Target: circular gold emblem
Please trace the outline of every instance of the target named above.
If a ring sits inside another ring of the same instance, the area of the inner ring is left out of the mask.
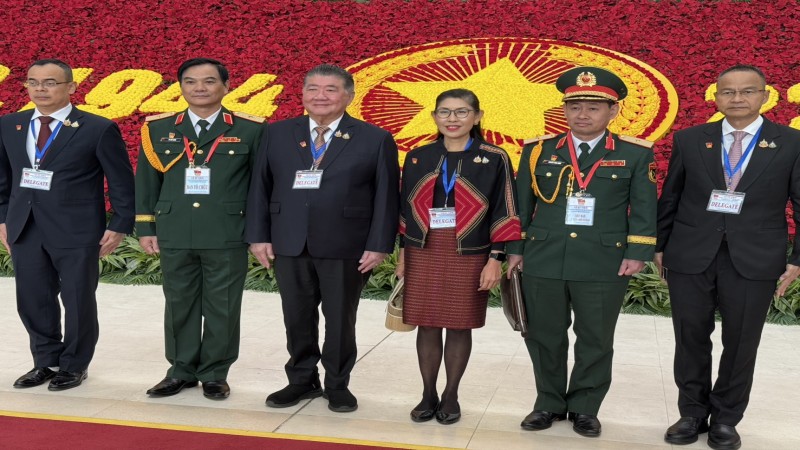
[[[542,39],[502,37],[453,40],[408,47],[376,56],[348,67],[356,82],[356,96],[348,110],[350,114],[388,130],[393,134],[399,146],[401,164],[407,151],[435,139],[437,130],[431,115],[436,96],[443,91],[455,88],[466,88],[476,93],[485,112],[481,125],[487,141],[506,149],[516,167],[524,140],[545,134],[565,132],[568,128],[561,109],[563,95],[555,87],[556,80],[565,71],[583,65],[604,68],[617,74],[626,84],[629,94],[621,103],[621,112],[610,126],[612,132],[635,136],[653,141],[659,139],[668,132],[677,115],[678,101],[677,92],[666,77],[645,63],[618,52],[591,45]]]
[[[578,76],[576,81],[576,85],[582,87],[588,87],[595,86],[597,82],[596,77],[592,72],[581,72]]]

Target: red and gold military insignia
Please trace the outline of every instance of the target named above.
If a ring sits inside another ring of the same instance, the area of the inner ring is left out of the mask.
[[[657,171],[657,166],[655,162],[653,162],[649,164],[648,171],[648,176],[651,182],[656,183]]]
[[[305,148],[307,145],[308,144],[304,141],[302,141],[298,144],[303,148]]]
[[[705,145],[707,149],[711,149],[713,147],[713,143],[711,142],[706,142]]]
[[[16,130],[19,131],[23,130],[22,129],[22,125],[18,124],[16,126]]]
[[[591,72],[585,71],[587,72],[581,72],[578,76],[576,82],[577,86],[588,87],[595,86],[597,82],[596,76]]]

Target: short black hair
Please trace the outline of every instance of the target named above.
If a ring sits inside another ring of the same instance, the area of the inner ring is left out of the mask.
[[[309,78],[313,76],[334,76],[343,80],[345,90],[350,93],[353,93],[355,89],[355,83],[352,75],[344,69],[335,65],[329,64],[320,64],[309,71],[304,78],[304,85],[307,84]]]
[[[44,59],[38,60],[34,62],[29,66],[28,70],[36,66],[42,66],[52,64],[57,66],[63,70],[66,78],[66,82],[73,82],[73,77],[72,68],[68,64],[61,60],[60,59],[49,59]]]
[[[219,73],[220,78],[223,83],[229,82],[229,73],[227,68],[220,61],[208,58],[193,58],[182,63],[177,72],[179,84],[182,80],[183,73],[188,69],[195,66],[204,65],[212,65],[216,67]]]
[[[732,72],[752,72],[757,74],[761,79],[765,86],[767,85],[766,78],[763,72],[758,68],[752,65],[741,64],[737,64],[726,69],[720,73],[717,79],[717,82],[725,75]]]

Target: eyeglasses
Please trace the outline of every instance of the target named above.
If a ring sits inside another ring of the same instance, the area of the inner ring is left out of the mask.
[[[451,114],[455,114],[455,117],[459,119],[463,119],[468,117],[470,113],[476,111],[469,109],[459,109],[453,110],[442,108],[434,111],[436,117],[441,119],[445,119],[449,118]]]
[[[734,90],[729,90],[724,90],[716,92],[718,96],[726,99],[730,99],[734,98],[738,93],[744,98],[750,98],[754,96],[759,93],[767,91],[763,89],[759,90],[754,89]]]
[[[29,80],[25,82],[24,81],[23,86],[27,88],[32,88],[34,89],[42,86],[48,89],[51,89],[59,85],[64,84],[71,83],[71,81],[59,82],[52,80],[46,80],[42,82],[35,80]]]

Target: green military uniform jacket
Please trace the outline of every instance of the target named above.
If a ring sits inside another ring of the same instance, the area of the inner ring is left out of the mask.
[[[181,249],[221,249],[245,246],[244,237],[246,202],[251,172],[265,126],[263,118],[231,112],[223,107],[220,113],[203,138],[199,140],[186,111],[179,114],[171,113],[149,117],[142,129],[142,140],[136,174],[136,227],[138,236],[157,236],[159,247]],[[201,167],[205,162],[210,171],[210,194],[185,194],[185,172],[189,165],[184,138],[197,145],[194,161],[196,167]],[[217,147],[210,161],[205,161],[216,142]]]
[[[509,243],[507,253],[524,255],[524,274],[537,277],[577,281],[619,281],[618,271],[623,258],[645,261],[652,260],[656,241],[656,203],[655,164],[650,142],[632,137],[614,135],[606,133],[579,168],[586,176],[596,162],[601,161],[586,190],[596,201],[593,226],[565,225],[567,197],[571,160],[567,134],[543,136],[524,146],[518,171],[517,184],[523,240]],[[572,181],[573,192],[579,192],[577,181]],[[534,192],[534,180],[539,192]]]

